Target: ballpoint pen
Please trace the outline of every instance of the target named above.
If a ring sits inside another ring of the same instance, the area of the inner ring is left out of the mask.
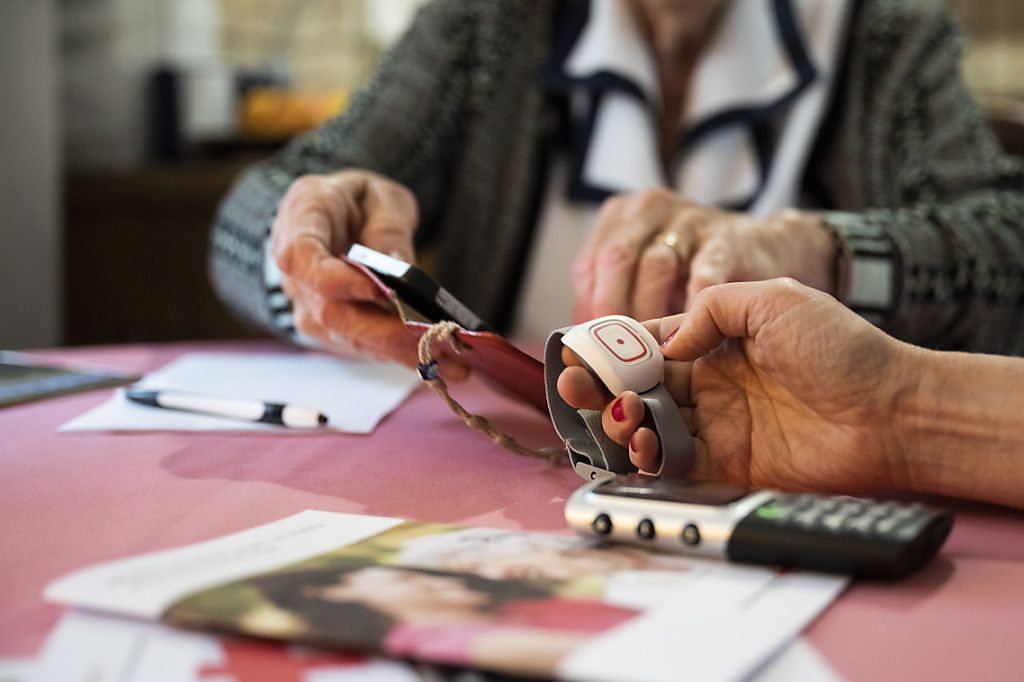
[[[283,426],[290,428],[316,428],[326,425],[328,420],[326,416],[314,409],[290,404],[266,402],[254,399],[231,398],[171,390],[156,390],[137,388],[129,388],[124,391],[127,399],[140,404],[167,409]]]

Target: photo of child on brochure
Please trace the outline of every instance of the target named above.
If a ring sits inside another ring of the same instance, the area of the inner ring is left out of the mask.
[[[626,548],[601,548],[583,538],[489,529],[469,529],[435,524],[405,523],[371,538],[287,568],[215,587],[177,602],[164,616],[176,624],[345,649],[376,652],[393,656],[533,675],[554,675],[559,659],[591,638],[624,623],[641,613],[635,605],[609,603],[605,598],[606,582],[641,571],[680,576],[693,565],[687,559],[655,555]]]

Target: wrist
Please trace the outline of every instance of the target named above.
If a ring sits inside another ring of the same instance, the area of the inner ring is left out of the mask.
[[[1024,377],[1024,364],[1015,358],[927,350],[904,344],[912,357],[911,376],[917,377],[910,382],[894,412],[895,437],[905,465],[906,489],[915,492],[946,495],[1024,507],[1024,435],[1024,422],[1017,413]]]
[[[892,439],[896,450],[894,477],[898,488],[919,493],[937,493],[935,477],[936,462],[931,460],[929,453],[942,452],[941,445],[935,442],[936,436],[935,423],[942,420],[941,412],[944,401],[941,396],[944,388],[937,380],[936,372],[933,366],[938,360],[934,351],[901,343],[901,364],[903,368],[901,385],[892,409]]]

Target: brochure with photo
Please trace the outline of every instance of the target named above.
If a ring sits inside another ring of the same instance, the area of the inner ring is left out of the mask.
[[[7,682],[271,682],[510,682],[522,678],[412,661],[388,659],[361,654],[320,651],[298,645],[234,637],[221,637],[171,628],[165,625],[72,610],[56,625],[36,659],[0,664],[0,680]],[[748,682],[791,682],[798,680],[841,682],[841,678],[804,639],[798,639],[761,669]]]
[[[244,635],[323,648],[482,669],[513,675],[577,680],[675,680],[683,674],[706,680],[731,680],[750,675],[787,644],[837,596],[846,583],[841,577],[773,570],[649,553],[638,549],[600,546],[580,537],[413,522],[386,518],[308,511],[271,524],[201,544],[107,564],[75,573],[51,585],[45,594],[53,601],[200,630]]]

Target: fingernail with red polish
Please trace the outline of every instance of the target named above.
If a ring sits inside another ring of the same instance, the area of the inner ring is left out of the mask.
[[[619,397],[613,404],[611,410],[611,415],[616,422],[621,422],[625,420],[625,416],[623,404],[623,398]]]
[[[678,327],[670,333],[663,341],[661,345],[662,348],[666,347],[678,332],[679,328]]]

